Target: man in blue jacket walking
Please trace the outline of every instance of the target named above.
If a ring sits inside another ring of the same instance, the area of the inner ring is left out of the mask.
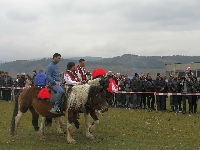
[[[55,53],[53,56],[53,60],[47,67],[46,71],[47,81],[49,85],[50,87],[51,85],[51,88],[57,92],[56,97],[56,98],[54,106],[50,111],[52,113],[56,114],[61,113],[60,110],[59,105],[61,97],[64,92],[63,88],[61,86],[62,82],[62,78],[61,80],[59,69],[57,65],[59,62],[61,58],[61,55],[59,53]]]

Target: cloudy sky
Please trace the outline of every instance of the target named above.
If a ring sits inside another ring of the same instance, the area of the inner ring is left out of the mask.
[[[64,58],[76,56],[94,56],[109,57],[120,56],[124,54],[136,54],[141,56],[154,55],[200,55],[200,0],[33,0],[0,0],[0,60],[9,61],[25,59],[32,59],[50,57],[56,52],[60,53]]]

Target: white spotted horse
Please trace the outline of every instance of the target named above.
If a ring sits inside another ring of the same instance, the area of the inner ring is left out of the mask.
[[[16,99],[15,108],[14,107],[13,117],[11,123],[11,135],[15,138],[17,138],[17,127],[23,115],[30,109],[32,116],[32,124],[36,132],[41,140],[45,140],[44,131],[44,125],[46,117],[51,118],[55,118],[56,120],[57,132],[61,134],[63,133],[60,127],[59,118],[63,115],[66,117],[67,123],[67,139],[68,143],[75,143],[75,140],[71,137],[74,130],[72,127],[72,123],[74,123],[77,129],[79,126],[78,119],[78,115],[80,110],[84,112],[86,128],[86,137],[93,139],[93,135],[90,134],[90,130],[95,127],[95,125],[98,121],[95,122],[93,126],[89,126],[88,116],[91,115],[94,120],[97,120],[96,114],[96,110],[108,110],[108,104],[107,106],[105,91],[108,86],[108,80],[102,77],[101,78],[97,78],[91,81],[91,85],[87,84],[76,86],[71,87],[67,87],[63,102],[62,108],[63,114],[53,114],[49,110],[54,106],[51,102],[38,99],[37,96],[41,89],[40,87],[36,87],[34,86],[23,90]],[[38,120],[40,114],[42,117],[42,121],[40,129],[38,125]]]

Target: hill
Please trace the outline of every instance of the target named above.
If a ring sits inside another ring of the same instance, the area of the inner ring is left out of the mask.
[[[160,74],[165,74],[165,64],[174,63],[184,63],[197,62],[200,60],[200,56],[183,56],[179,55],[169,56],[141,56],[130,54],[124,54],[124,55],[111,58],[91,57],[88,56],[84,57],[76,57],[68,59],[62,59],[60,63],[58,65],[60,69],[61,72],[65,72],[66,68],[68,62],[73,61],[74,61],[77,65],[80,58],[84,58],[86,61],[86,70],[92,71],[94,68],[101,67],[105,69],[106,71],[111,70],[115,73],[119,72],[123,74],[133,75],[136,72],[145,72],[145,73],[149,72],[153,74],[154,75],[158,72],[162,73]],[[52,59],[50,58],[42,58],[44,59],[36,60],[18,60],[11,62],[0,63],[0,70],[7,71],[14,77],[15,77],[17,73],[26,72],[24,73],[32,74],[32,71],[41,69],[46,70],[46,66],[50,63]]]

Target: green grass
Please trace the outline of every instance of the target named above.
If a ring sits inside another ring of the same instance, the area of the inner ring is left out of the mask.
[[[109,111],[99,116],[100,123],[97,129],[93,134],[95,136],[95,140],[91,140],[86,138],[84,134],[85,129],[84,127],[83,114],[80,120],[81,126],[73,136],[77,143],[75,144],[67,144],[66,137],[57,135],[55,126],[55,122],[51,127],[45,127],[46,142],[41,142],[35,133],[33,128],[31,124],[31,116],[30,112],[26,113],[22,119],[18,128],[18,134],[20,139],[13,141],[10,135],[10,124],[13,112],[14,102],[10,102],[0,101],[1,114],[0,117],[0,150],[26,150],[24,149],[32,150],[53,150],[76,149],[80,150],[89,149],[95,150],[100,149],[122,150],[126,149],[135,150],[143,150],[150,149],[154,150],[167,149],[171,150],[174,149],[189,150],[193,150],[200,149],[200,113],[194,114],[188,114],[188,113],[184,115],[180,113],[177,114],[168,112],[148,112],[144,110],[137,111],[135,110],[130,110],[115,108],[110,108]],[[65,119],[63,116],[63,120]]]

